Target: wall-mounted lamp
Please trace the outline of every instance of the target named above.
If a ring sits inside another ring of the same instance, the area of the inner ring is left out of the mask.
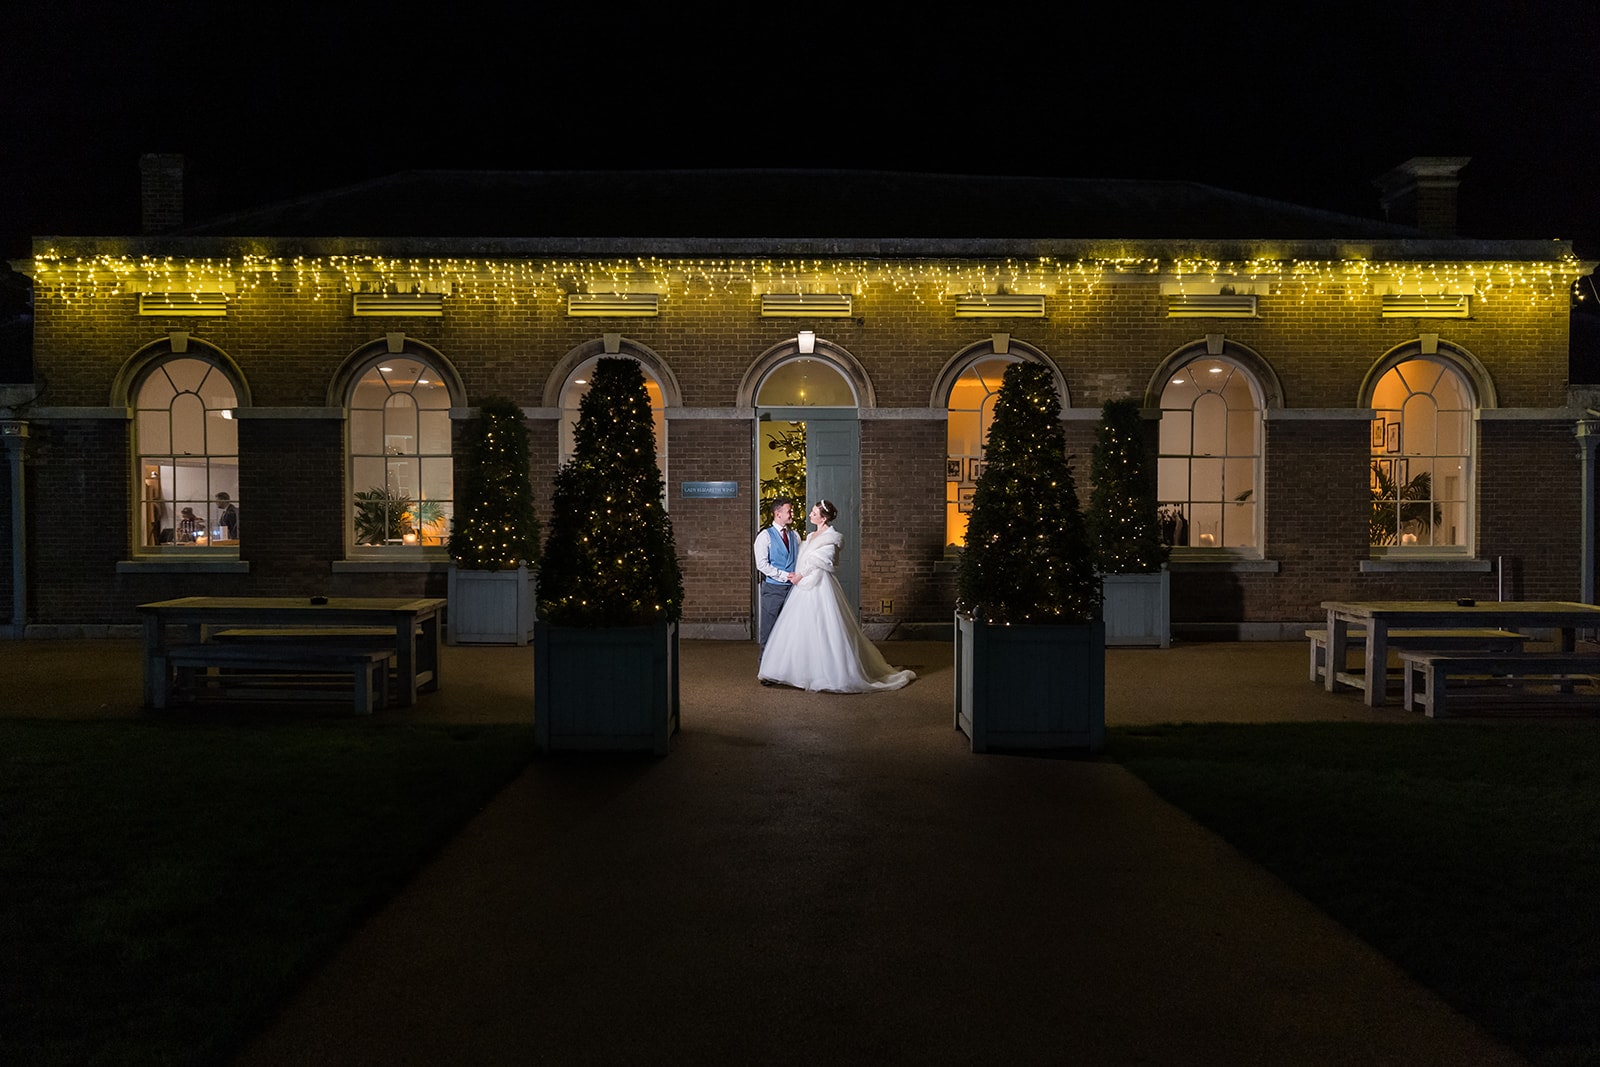
[[[799,331],[797,340],[799,353],[808,355],[814,353],[815,345],[815,334],[812,330]]]

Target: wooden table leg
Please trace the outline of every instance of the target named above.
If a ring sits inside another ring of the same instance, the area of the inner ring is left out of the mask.
[[[1365,699],[1368,706],[1379,707],[1386,703],[1387,679],[1387,622],[1379,617],[1368,620],[1365,655]]]

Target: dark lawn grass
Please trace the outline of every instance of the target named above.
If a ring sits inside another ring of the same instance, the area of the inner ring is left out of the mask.
[[[1107,752],[1171,801],[1262,865],[1494,1034],[1540,1064],[1600,1064],[1600,731],[1593,722],[1193,725],[1113,729]]]
[[[232,716],[228,722],[0,722],[0,1063],[207,1063],[224,1059],[264,1021],[286,993],[532,759],[532,726],[394,725],[347,719],[273,719],[263,716]]]

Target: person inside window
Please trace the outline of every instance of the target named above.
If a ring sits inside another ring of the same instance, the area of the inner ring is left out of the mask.
[[[238,512],[228,493],[224,491],[216,494],[216,501],[221,510],[218,520],[219,525],[223,532],[223,537],[228,540],[237,540],[238,534]]]
[[[180,512],[180,518],[177,525],[177,542],[182,543],[194,543],[204,536],[205,528],[203,521],[198,518],[193,508],[185,505]]]

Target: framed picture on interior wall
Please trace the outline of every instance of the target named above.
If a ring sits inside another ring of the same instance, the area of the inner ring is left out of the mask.
[[[1409,483],[1409,460],[1402,458],[1394,460],[1394,483],[1398,490],[1403,488]]]
[[[1373,460],[1374,468],[1373,487],[1375,491],[1380,490],[1384,480],[1393,485],[1393,460],[1387,459]]]
[[[1385,451],[1389,453],[1398,453],[1400,449],[1400,423],[1396,421],[1387,423],[1385,443]]]
[[[981,476],[985,468],[986,464],[984,460],[974,458],[969,460],[969,481],[976,483]]]
[[[966,473],[967,461],[958,456],[951,456],[944,461],[944,480],[948,482],[960,482],[962,474]]]
[[[1371,424],[1371,433],[1370,444],[1373,449],[1384,449],[1386,440],[1386,426],[1385,419],[1381,416],[1374,419]]]
[[[975,488],[962,488],[958,490],[957,504],[959,512],[971,512],[973,509],[973,505],[975,493]]]

